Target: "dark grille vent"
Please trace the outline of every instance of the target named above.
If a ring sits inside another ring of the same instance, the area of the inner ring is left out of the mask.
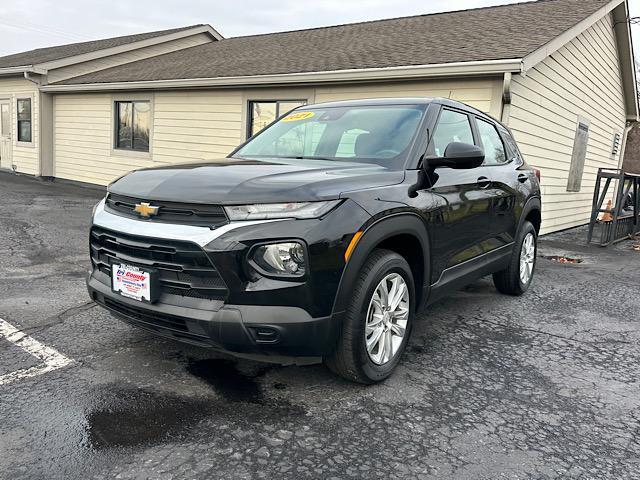
[[[129,322],[151,329],[196,342],[204,346],[210,344],[209,338],[205,335],[191,331],[188,326],[185,320],[181,318],[155,312],[150,312],[123,304],[119,302],[115,302],[105,297],[104,302],[105,307],[117,314],[124,316]]]
[[[90,245],[92,262],[95,267],[110,277],[113,264],[123,263],[158,270],[162,294],[170,294],[203,299],[224,301],[228,292],[224,282],[204,251],[195,243],[141,237],[119,233],[94,226],[91,231]]]
[[[105,209],[111,213],[137,219],[143,219],[148,221],[199,226],[209,226],[214,227],[229,223],[222,205],[213,205],[171,202],[142,199],[109,193],[106,198]],[[159,207],[156,215],[145,219],[134,211],[136,204],[144,203],[149,203],[153,206]]]
[[[131,318],[158,327],[183,332],[187,332],[188,328],[184,319],[167,315],[156,313],[151,313],[143,310],[128,306],[122,303],[115,302],[105,297],[104,301],[106,307],[116,312]]]

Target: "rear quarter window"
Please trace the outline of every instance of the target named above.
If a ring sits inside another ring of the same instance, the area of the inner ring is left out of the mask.
[[[518,146],[510,132],[507,129],[499,127],[499,131],[504,141],[506,149],[508,161],[516,160],[521,158]]]

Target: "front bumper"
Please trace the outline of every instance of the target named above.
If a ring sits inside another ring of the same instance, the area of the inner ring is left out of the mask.
[[[259,356],[278,361],[279,357],[321,357],[331,350],[336,322],[334,317],[311,318],[306,311],[297,307],[272,306],[225,305],[216,311],[212,311],[167,304],[143,304],[112,292],[110,288],[90,274],[87,283],[88,291],[94,301],[120,319],[159,335],[195,345],[246,356]]]
[[[329,219],[237,222],[213,229],[144,221],[126,218],[105,211],[102,205],[97,206],[91,237],[91,250],[93,269],[87,280],[88,291],[92,299],[123,320],[161,335],[192,344],[280,363],[290,363],[292,358],[319,358],[330,352],[334,345],[342,313],[334,312],[333,305],[344,267],[344,252],[351,236],[369,217],[358,205],[348,201],[337,209],[343,212]],[[303,241],[308,248],[308,271],[302,279],[267,278],[251,272],[246,260],[253,246],[264,241],[277,241],[294,238]],[[158,301],[151,304],[128,299],[111,290],[110,266],[116,263],[138,264],[161,271],[162,292]],[[185,272],[195,270],[199,276],[205,269],[212,278],[195,277]],[[194,263],[181,266],[182,261]]]

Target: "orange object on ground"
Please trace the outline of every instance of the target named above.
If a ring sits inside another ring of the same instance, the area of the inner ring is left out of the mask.
[[[605,212],[600,219],[600,221],[605,222],[614,220],[613,219],[613,215],[609,212]],[[612,207],[612,200],[609,200],[606,209],[611,211]]]

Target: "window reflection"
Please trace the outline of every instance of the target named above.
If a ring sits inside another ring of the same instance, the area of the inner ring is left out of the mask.
[[[307,102],[303,100],[275,100],[271,101],[253,101],[249,102],[249,126],[248,137],[251,137],[258,133],[281,116],[293,109],[306,104]]]
[[[151,123],[150,103],[147,101],[120,101],[116,103],[116,137],[115,148],[120,149],[141,151],[148,152],[149,148],[150,122]]]

